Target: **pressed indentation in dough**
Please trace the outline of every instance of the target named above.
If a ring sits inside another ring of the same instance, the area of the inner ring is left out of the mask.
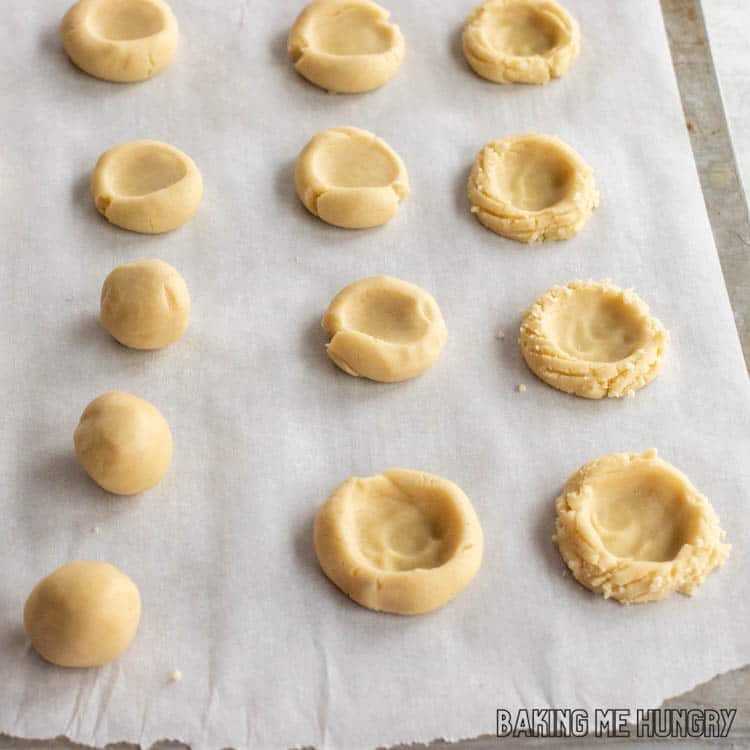
[[[563,351],[578,359],[595,362],[616,362],[628,357],[644,344],[647,336],[644,319],[621,298],[606,295],[597,290],[578,290],[571,294],[561,296],[554,309],[545,311],[543,325],[547,337]]]
[[[373,18],[372,11],[359,7],[348,7],[333,13],[321,13],[316,16],[310,31],[310,42],[312,47],[334,55],[378,54],[388,51],[391,46],[391,39],[388,27]]]
[[[388,186],[399,177],[398,166],[390,155],[384,151],[376,141],[346,136],[329,140],[320,146],[315,156],[315,170],[320,179],[329,186],[344,187],[379,187]]]
[[[487,161],[488,192],[514,206],[527,211],[539,211],[552,207],[566,198],[571,191],[575,177],[574,167],[554,148],[546,144],[518,142],[509,148],[498,153]]]
[[[560,41],[559,27],[538,10],[520,5],[507,5],[487,8],[482,26],[489,45],[500,53],[516,56],[542,55],[552,50]]]
[[[615,556],[643,561],[662,562],[674,559],[684,544],[692,543],[699,520],[698,513],[685,497],[685,490],[680,482],[659,470],[653,470],[636,473],[628,472],[609,473],[592,481],[590,485],[594,498],[591,514],[591,521],[598,533],[605,548]]]
[[[164,27],[164,22],[161,12],[148,0],[100,0],[90,20],[92,30],[101,37],[117,41],[124,41],[144,38],[160,32]]]
[[[426,569],[440,566],[453,555],[455,545],[438,513],[431,513],[413,499],[401,493],[394,487],[393,494],[357,492],[352,496],[351,517],[358,546],[364,556],[375,566],[383,570],[394,571],[405,571],[419,568]]]
[[[370,289],[363,291],[347,305],[345,312],[345,327],[359,331],[380,340],[398,343],[406,343],[418,341],[425,335],[430,323],[416,298],[391,289]]]
[[[178,157],[168,150],[150,144],[126,150],[116,156],[111,167],[112,175],[112,182],[115,192],[123,196],[142,196],[166,188],[184,178],[188,172],[186,166]]]

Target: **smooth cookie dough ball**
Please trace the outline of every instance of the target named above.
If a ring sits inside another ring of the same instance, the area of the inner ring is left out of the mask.
[[[168,5],[162,0],[80,0],[68,10],[62,21],[61,32],[63,47],[74,64],[87,73],[98,78],[116,82],[136,82],[155,76],[171,62],[177,47],[179,34],[177,20]]]
[[[138,349],[160,349],[179,340],[188,326],[190,311],[190,299],[187,286],[183,278],[176,269],[161,260],[153,259],[134,262],[119,266],[108,275],[104,282],[101,293],[100,319],[103,327],[123,345]]]
[[[289,34],[287,45],[289,55],[297,72],[312,83],[331,92],[342,93],[356,93],[369,91],[385,84],[397,71],[405,55],[405,43],[399,28],[388,21],[389,12],[370,0],[313,0],[298,16]]]
[[[314,543],[319,562],[328,578],[360,605],[371,609],[407,615],[424,613],[442,606],[461,592],[472,580],[480,568],[483,551],[483,532],[471,502],[458,486],[447,480],[424,472],[401,469],[393,469],[369,478],[350,478],[335,491],[317,513],[314,528]]]
[[[642,454],[628,453],[610,454],[587,463],[570,478],[556,501],[557,517],[555,538],[563,558],[576,580],[592,591],[625,603],[647,602],[667,598],[674,591],[691,595],[712,570],[723,563],[731,549],[724,541],[725,534],[710,503],[679,470],[657,457],[655,449]]]
[[[410,193],[406,168],[400,157],[382,140],[370,132],[353,127],[339,127],[320,132],[313,137],[297,158],[295,170],[295,188],[298,196],[308,211],[330,224],[345,228],[366,228],[385,224],[398,212],[399,203]]]
[[[555,136],[535,133],[506,136],[489,143],[477,154],[468,182],[468,193],[472,206],[471,210],[485,227],[496,233],[514,240],[528,243],[538,241],[567,239],[578,233],[600,202],[592,170],[577,152]]]
[[[580,48],[580,30],[577,21],[562,7],[552,0],[489,0],[474,10],[466,21],[462,41],[465,57],[475,72],[487,80],[500,83],[516,83],[543,84],[564,74],[577,58]]]
[[[353,282],[340,291],[331,302],[322,320],[322,326],[331,339],[326,348],[329,358],[343,371],[353,376],[362,376],[379,382],[397,382],[418,376],[430,368],[438,359],[447,338],[447,329],[438,305],[430,294],[416,285],[389,276],[373,276]]]
[[[102,395],[93,400],[84,410],[74,434],[75,449],[79,462],[93,480],[107,491],[121,495],[134,495],[152,487],[160,481],[171,463],[173,447],[172,436],[167,422],[155,406],[143,399],[123,391],[114,391]]]
[[[141,602],[138,589],[131,579],[109,563],[78,561],[64,565],[40,581],[33,589],[26,602],[24,610],[24,623],[26,631],[35,649],[42,658],[54,664],[65,667],[90,667],[102,665],[117,659],[129,646],[135,635],[140,620]]]
[[[667,347],[668,333],[659,320],[651,316],[648,307],[633,290],[623,290],[608,281],[573,281],[564,286],[553,286],[527,310],[522,320],[519,341],[525,361],[535,375],[558,390],[593,399],[630,396],[653,380],[661,370]]]
[[[114,146],[104,153],[97,162],[91,178],[91,191],[97,210],[110,222],[125,229],[146,234],[162,233],[176,229],[193,216],[201,202],[203,187],[201,173],[190,157],[170,144],[149,140],[138,140]]]

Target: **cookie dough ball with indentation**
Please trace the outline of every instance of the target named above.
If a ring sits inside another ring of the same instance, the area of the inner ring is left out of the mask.
[[[93,400],[84,410],[74,434],[75,449],[79,462],[93,480],[107,491],[121,495],[133,495],[151,488],[161,480],[171,463],[173,447],[172,437],[168,424],[158,409],[146,400],[122,391],[114,391],[102,395]]]
[[[26,602],[24,610],[24,626],[33,646],[40,656],[51,663],[65,667],[93,667],[108,663],[118,658],[132,642],[140,620],[141,602],[138,589],[132,580],[112,565],[101,562],[77,561],[64,565],[40,581],[33,589]]]
[[[592,170],[576,151],[554,136],[535,133],[508,136],[488,143],[477,155],[468,182],[468,190],[473,212],[484,226],[496,233],[514,240],[528,243],[538,241],[567,239],[577,234],[586,222],[599,201]]]
[[[64,49],[74,64],[87,73],[98,78],[116,82],[134,82],[150,78],[162,71],[171,61],[177,48],[179,34],[177,20],[168,5],[162,0],[80,0],[68,10],[61,23],[61,34]]]
[[[326,348],[328,356],[341,369],[352,376],[362,376],[379,382],[397,382],[418,376],[431,367],[438,359],[447,338],[447,329],[438,305],[430,294],[416,285],[389,276],[376,276],[362,279],[352,283],[339,292],[332,301],[322,319],[322,326],[331,338]]]
[[[352,127],[340,127],[323,131],[315,135],[298,156],[295,169],[295,187],[298,197],[310,212],[330,224],[345,228],[366,228],[385,224],[396,214],[400,203],[409,193],[408,175],[402,160],[384,141],[367,131]]]
[[[730,547],[723,542],[725,534],[709,501],[673,466],[657,457],[655,449],[642,454],[627,453],[611,454],[587,463],[570,478],[556,501],[557,517],[555,538],[565,562],[577,580],[592,591],[625,603],[647,602],[666,598],[674,591],[691,595],[714,568],[722,564],[729,554]]]
[[[297,18],[289,34],[287,45],[289,55],[297,72],[311,82],[331,92],[342,93],[357,93],[369,91],[385,84],[398,70],[405,55],[405,43],[399,28],[388,21],[389,12],[370,0],[313,0]]]
[[[662,368],[669,335],[660,322],[649,314],[649,308],[633,290],[623,290],[607,281],[573,281],[564,286],[552,287],[527,310],[522,320],[520,331],[520,345],[525,361],[533,373],[554,388],[591,399],[630,396],[653,380]]]
[[[564,74],[577,58],[580,48],[580,31],[577,21],[562,7],[552,0],[488,0],[473,11],[466,22],[462,38],[463,49],[466,59],[475,72],[487,80],[500,83],[516,83],[543,84]]]
[[[336,490],[318,512],[314,527],[314,543],[319,562],[328,578],[360,605],[371,609],[407,615],[424,613],[442,606],[462,591],[476,575],[481,564],[483,549],[483,533],[472,504],[459,487],[447,480],[419,471],[393,469],[376,476],[349,479]]]
[[[203,188],[201,173],[190,157],[171,145],[151,140],[140,140],[114,146],[99,158],[91,177],[91,192],[97,209],[108,221],[122,228],[141,233],[154,234],[174,230],[191,218],[200,204]]]
[[[188,326],[190,310],[190,299],[187,286],[183,278],[176,269],[161,260],[152,259],[129,263],[115,268],[105,279],[101,293],[100,319],[104,328],[123,345],[138,349],[160,349],[179,340]]]

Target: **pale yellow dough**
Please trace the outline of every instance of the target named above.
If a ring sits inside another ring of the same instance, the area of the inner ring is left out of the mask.
[[[406,615],[424,613],[442,606],[463,590],[476,575],[481,564],[483,549],[483,533],[472,504],[459,487],[447,480],[423,472],[401,469],[393,469],[369,478],[350,478],[337,489],[320,509],[315,519],[314,540],[317,557],[324,572],[336,585],[356,602],[367,608]]]
[[[567,239],[578,233],[598,204],[599,198],[592,170],[576,151],[555,136],[536,133],[528,133],[504,137],[490,142],[477,154],[468,182],[468,192],[473,212],[484,226],[496,233],[514,240],[528,243],[538,241]]]
[[[559,78],[566,72],[577,58],[580,48],[580,30],[577,21],[562,7],[552,0],[489,0],[473,10],[466,22],[462,39],[465,57],[475,72],[484,78],[497,83],[514,83],[545,84],[552,78]]]
[[[591,399],[630,396],[654,379],[662,367],[669,334],[659,321],[650,315],[648,307],[633,290],[623,290],[607,281],[573,281],[564,286],[555,286],[543,294],[525,313],[521,324],[519,341],[524,358],[531,371],[546,383],[562,391]]]
[[[437,361],[447,338],[447,329],[438,305],[430,294],[416,285],[389,276],[374,276],[353,282],[340,291],[332,301],[322,319],[322,326],[331,338],[326,350],[329,357],[338,367],[353,376],[362,376],[379,382],[397,382],[421,375]]]
[[[158,483],[166,472],[171,462],[173,449],[172,437],[168,424],[156,407],[146,400],[122,391],[114,391],[102,395],[93,400],[84,410],[74,434],[75,449],[79,462],[93,480],[107,491],[121,495],[133,495],[149,489]]]
[[[61,32],[63,47],[74,64],[87,73],[98,78],[116,82],[134,82],[150,78],[162,71],[171,61],[177,48],[179,35],[177,20],[168,5],[162,0],[80,0],[68,10],[62,21]]]
[[[397,154],[381,139],[367,131],[352,127],[340,127],[319,132],[313,137],[298,156],[295,171],[295,187],[298,197],[310,212],[330,224],[345,228],[366,228],[385,224],[398,212],[399,203],[409,194],[409,183],[405,165]]]
[[[314,0],[298,16],[288,36],[288,53],[298,73],[311,82],[331,92],[342,93],[356,93],[369,91],[385,84],[397,71],[405,55],[405,43],[399,28],[388,21],[389,12],[370,0]]]
[[[160,349],[179,340],[188,326],[190,311],[190,299],[187,286],[183,278],[176,269],[161,260],[149,259],[130,263],[116,267],[105,279],[101,293],[100,319],[104,328],[123,345],[138,349]]]
[[[141,233],[154,234],[174,230],[191,218],[200,204],[203,189],[201,173],[191,158],[170,144],[150,140],[140,140],[114,146],[104,153],[97,162],[91,178],[91,191],[97,210],[112,223],[122,228]]]
[[[132,580],[112,565],[101,562],[77,561],[64,565],[40,581],[33,589],[26,602],[24,610],[24,625],[32,644],[41,657],[54,664],[65,667],[94,667],[113,661],[125,651],[135,636],[141,613],[141,601],[138,589]]]
[[[642,454],[626,453],[610,454],[587,463],[570,478],[556,501],[557,516],[555,537],[563,559],[577,580],[592,591],[626,604],[666,599],[673,591],[691,595],[710,572],[728,557],[731,548],[723,542],[725,534],[709,501],[673,466],[657,457],[655,449]]]

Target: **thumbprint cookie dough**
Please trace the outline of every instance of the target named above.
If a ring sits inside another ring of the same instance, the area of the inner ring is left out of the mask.
[[[545,84],[552,78],[559,78],[566,72],[577,58],[580,48],[580,30],[577,21],[562,7],[552,0],[488,0],[473,11],[466,22],[462,38],[463,49],[467,62],[477,74],[488,80],[499,83]]]
[[[507,136],[490,142],[477,154],[468,182],[468,193],[472,206],[471,210],[485,227],[498,234],[517,241],[528,243],[547,240],[565,240],[577,234],[587,221],[599,200],[592,170],[577,152],[555,136],[537,133],[529,133]]]
[[[556,503],[557,516],[555,538],[562,557],[576,579],[591,591],[627,604],[665,599],[674,591],[691,595],[712,570],[723,563],[730,551],[718,518],[709,502],[679,470],[657,457],[655,449],[642,454],[628,453],[610,454],[589,462],[570,477]]]
[[[409,194],[408,177],[404,163],[388,144],[370,132],[353,127],[340,127],[319,132],[313,137],[298,156],[295,169],[295,188],[298,196],[308,211],[328,223],[339,227],[356,229],[372,227],[384,224],[394,217],[401,201]]]
[[[111,223],[128,230],[148,234],[162,233],[176,229],[193,216],[201,201],[203,188],[201,173],[190,157],[170,144],[149,140],[139,140],[118,145],[111,148],[100,157],[92,174],[90,188],[97,210]]]
[[[162,0],[80,0],[68,10],[61,24],[62,43],[67,54],[76,66],[92,76],[114,82],[135,82],[153,77],[163,70],[171,61],[177,48],[179,35],[177,20],[168,5]]]
[[[102,326],[121,344],[137,349],[158,349],[168,346],[181,338],[189,324],[190,300],[187,286],[183,278],[175,268],[159,259],[149,259],[130,263],[116,267],[105,279],[101,293],[100,318]]]
[[[537,377],[558,390],[592,399],[630,396],[654,379],[662,367],[669,334],[660,322],[649,314],[649,308],[633,290],[623,290],[607,281],[573,281],[564,286],[553,286],[529,308],[522,319],[519,342],[523,356],[529,368]]]
[[[25,604],[24,613],[25,630],[34,648],[42,658],[56,665],[66,667],[95,667],[114,661],[127,649],[136,634],[141,612],[141,601],[138,589],[131,579],[112,565],[102,562],[76,561],[62,566],[43,579],[34,587]]]
[[[314,0],[298,16],[289,34],[287,45],[289,55],[297,72],[313,84],[334,93],[359,93],[376,89],[391,79],[401,65],[405,52],[404,39],[398,27],[389,21],[389,12],[370,0]]]
[[[447,480],[419,471],[392,469],[378,475],[365,478],[350,478],[335,491],[317,513],[314,526],[314,544],[321,567],[330,580],[357,603],[370,609],[406,615],[425,613],[442,606],[461,592],[477,574],[481,564],[483,549],[483,533],[472,504],[459,487]]]
[[[418,376],[430,368],[438,359],[447,338],[447,329],[438,305],[430,294],[416,285],[389,276],[376,276],[362,279],[348,285],[337,294],[330,304],[322,319],[322,326],[331,339],[325,348],[329,357],[341,370],[353,376],[362,376],[379,382],[397,382]]]
[[[114,391],[102,395],[93,400],[84,410],[74,434],[74,445],[79,462],[92,479],[108,492],[121,495],[133,495],[151,488],[161,480],[171,463],[173,448],[172,436],[167,422],[155,406],[143,399],[123,391]]]

